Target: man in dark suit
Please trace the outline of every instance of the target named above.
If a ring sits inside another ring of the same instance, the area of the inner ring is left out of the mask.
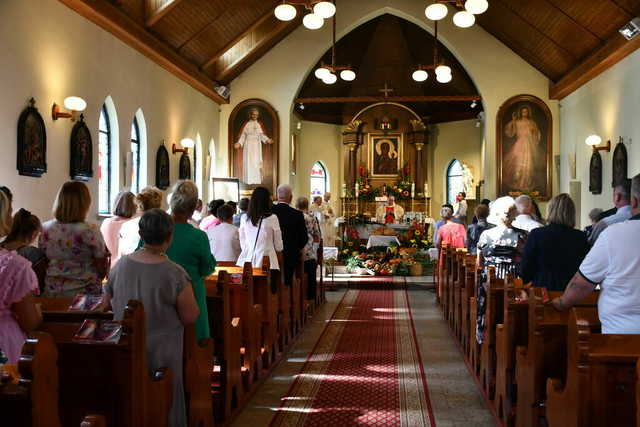
[[[301,252],[308,240],[307,232],[304,217],[302,212],[289,206],[292,200],[292,188],[288,185],[280,185],[277,189],[277,202],[273,208],[273,212],[278,218],[282,233],[283,243],[284,269],[284,281],[287,286],[291,286],[293,282],[293,276],[296,268],[301,259]]]

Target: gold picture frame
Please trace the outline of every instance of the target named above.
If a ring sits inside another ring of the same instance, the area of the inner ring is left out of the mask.
[[[403,135],[400,133],[390,133],[386,134],[369,134],[368,163],[369,174],[373,178],[389,178],[398,176],[398,171],[402,168],[403,162]],[[385,146],[389,147],[385,154],[384,149]]]

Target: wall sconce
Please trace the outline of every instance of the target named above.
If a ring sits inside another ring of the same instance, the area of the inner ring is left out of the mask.
[[[189,148],[193,148],[195,146],[195,142],[190,138],[186,138],[181,140],[180,144],[183,148],[182,149],[176,148],[176,143],[172,144],[172,152],[175,156],[176,153],[183,153],[188,154],[188,152]]]
[[[611,142],[609,139],[604,146],[600,146],[602,139],[600,136],[596,135],[589,135],[585,140],[585,144],[592,147],[594,152],[595,151],[603,151],[610,152],[611,148]]]
[[[87,105],[86,101],[80,97],[74,96],[69,96],[64,101],[64,105],[67,110],[70,110],[70,113],[65,113],[60,111],[60,106],[54,102],[52,109],[52,117],[54,121],[60,118],[69,118],[72,122],[77,120],[78,113],[83,111],[86,109]]]

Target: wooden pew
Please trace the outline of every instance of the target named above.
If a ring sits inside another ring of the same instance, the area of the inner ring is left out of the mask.
[[[227,271],[221,270],[205,279],[205,283],[211,335],[214,341],[215,355],[217,362],[214,366],[211,376],[214,401],[214,416],[216,420],[229,420],[233,411],[239,407],[243,394],[241,359],[241,321],[239,317],[234,317],[232,313],[229,277]]]
[[[525,291],[522,280],[509,277],[505,282],[503,310],[503,322],[496,325],[496,379],[495,406],[497,414],[505,427],[512,427],[515,423],[514,399],[515,389],[515,371],[516,345],[526,345],[528,337],[528,301],[517,300]]]
[[[129,301],[122,321],[123,334],[118,344],[94,344],[73,342],[72,338],[80,327],[82,319],[91,318],[104,319],[105,313],[86,313],[73,319],[59,319],[49,318],[43,313],[42,331],[49,333],[53,336],[58,348],[59,358],[58,362],[60,382],[60,412],[62,425],[79,425],[85,414],[90,413],[105,416],[107,425],[124,427],[143,426],[167,426],[172,397],[171,373],[166,369],[160,369],[150,375],[146,360],[146,336],[144,311],[141,302]]]
[[[254,301],[254,270],[250,262],[246,262],[243,267],[238,267],[230,263],[222,263],[217,267],[216,272],[225,271],[231,275],[242,274],[242,283],[233,283],[230,287],[232,317],[238,317],[242,320],[241,325],[242,337],[241,348],[243,372],[243,382],[245,391],[249,391],[251,385],[258,381],[262,370],[262,356],[261,351],[262,335],[261,328],[262,306]],[[257,270],[258,275],[262,272]]]
[[[544,303],[544,288],[529,288],[528,293],[528,334],[526,346],[516,346],[516,365],[515,370],[517,390],[516,425],[524,427],[538,426],[545,415],[546,385],[546,379],[550,377],[562,377],[562,373],[566,368],[566,351],[568,312],[559,312],[549,305]],[[581,303],[581,306],[593,306],[597,303],[598,293],[594,293]],[[548,294],[549,301],[563,294],[561,292],[550,292]]]
[[[214,423],[212,413],[211,383],[206,373],[210,372],[213,362],[213,342],[210,338],[199,342],[196,338],[195,325],[185,326],[183,349],[184,372],[183,376],[188,425],[192,427],[212,427]],[[44,321],[54,321],[72,323],[81,323],[89,313],[93,319],[113,320],[113,312],[97,312],[67,311],[73,298],[55,298],[41,297],[36,300],[41,304]]]
[[[471,319],[470,314],[470,300],[475,294],[477,269],[476,262],[476,257],[466,253],[464,260],[464,277],[463,286],[461,292],[460,337],[461,346],[465,357],[469,358],[470,346],[471,345],[470,324],[472,321],[475,325],[475,318]],[[475,343],[475,335],[474,333],[473,338]]]
[[[496,328],[497,324],[502,323],[504,295],[504,279],[497,279],[495,275],[495,269],[490,266],[489,271],[488,289],[486,293],[485,326],[483,343],[480,346],[480,372],[479,379],[489,401],[493,402],[495,397],[496,351]]]
[[[52,336],[43,332],[35,331],[29,335],[24,345],[18,366],[20,377],[18,384],[5,384],[0,387],[0,413],[2,425],[17,427],[61,427],[58,405],[58,390],[59,382],[57,362],[58,356],[56,345]],[[106,427],[103,416],[89,415],[84,417],[80,425],[84,427]]]
[[[636,427],[640,427],[640,359],[639,359],[636,366],[636,421]]]
[[[465,273],[465,258],[467,254],[467,249],[457,249],[455,255],[456,259],[455,270],[455,278],[453,284],[453,306],[451,310],[453,320],[452,321],[453,330],[455,338],[461,341],[462,311],[462,290],[465,286],[465,282],[466,278]]]
[[[640,352],[640,335],[601,334],[597,308],[593,307],[575,307],[570,311],[567,338],[567,356],[565,360],[566,376],[549,378],[547,382],[547,419],[551,427],[563,427],[610,426],[623,427],[636,425],[636,367]]]

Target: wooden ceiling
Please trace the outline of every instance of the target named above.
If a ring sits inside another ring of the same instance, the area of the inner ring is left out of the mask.
[[[478,91],[464,68],[440,42],[438,48],[439,56],[452,70],[453,80],[446,84],[437,83],[433,71],[424,83],[415,82],[411,75],[418,65],[428,65],[433,63],[435,38],[417,25],[390,14],[385,14],[363,24],[341,39],[336,46],[336,64],[352,66],[357,73],[357,79],[351,83],[340,80],[332,85],[326,85],[311,73],[300,89],[296,111],[303,119],[338,124],[345,124],[352,120],[355,114],[372,101],[370,96],[378,96],[380,101],[386,100],[383,90],[386,86],[394,91],[388,93],[389,100],[447,98],[461,97],[459,102],[407,101],[401,102],[411,108],[429,123],[475,118],[481,110],[481,103],[471,109],[471,98],[479,98]],[[313,98],[328,98],[333,101],[337,98],[346,98],[346,102],[327,102],[315,103]],[[314,69],[322,63],[331,63],[331,49],[323,56]],[[304,103],[304,109],[300,108],[299,102]]]
[[[273,15],[273,9],[281,0],[58,0],[114,34],[219,103],[228,102],[213,90],[217,82],[227,84],[300,25],[300,17],[289,23],[279,22]],[[478,24],[501,41],[551,80],[550,97],[557,99],[562,98],[640,46],[640,37],[629,43],[618,34],[618,29],[632,18],[640,15],[640,0],[490,0],[489,10],[478,17]]]

